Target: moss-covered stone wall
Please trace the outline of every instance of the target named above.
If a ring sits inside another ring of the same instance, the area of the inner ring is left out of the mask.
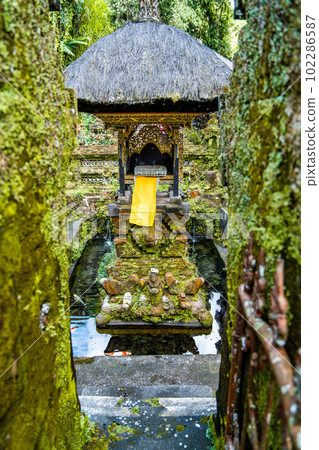
[[[291,346],[297,349],[300,343],[299,313],[300,301],[300,79],[300,2],[287,0],[260,2],[256,0],[247,3],[248,24],[242,29],[238,52],[235,57],[234,71],[231,81],[231,94],[227,97],[221,117],[221,152],[226,151],[227,179],[229,190],[229,213],[231,225],[228,238],[228,289],[229,301],[236,305],[238,283],[241,279],[244,250],[247,246],[248,234],[239,229],[239,223],[244,224],[247,232],[254,231],[256,245],[266,251],[269,281],[273,279],[276,260],[280,257],[285,259],[286,295],[290,302],[291,320],[294,324],[289,333]]]
[[[68,264],[62,232],[60,210],[64,205],[64,186],[70,154],[74,144],[75,126],[75,109],[70,96],[63,88],[61,69],[54,48],[54,37],[49,25],[47,2],[36,0],[1,0],[0,5],[0,144],[1,148],[0,161],[1,172],[0,187],[0,282],[1,286],[0,303],[0,395],[0,447],[8,449],[78,449],[84,447],[85,435],[85,421],[80,414],[71,362],[71,350],[68,311]]]
[[[285,293],[289,301],[289,336],[286,348],[293,363],[295,352],[300,346],[300,79],[300,0],[253,0],[245,2],[247,23],[240,33],[239,50],[234,59],[234,67],[229,94],[225,97],[220,119],[221,129],[221,150],[224,154],[229,201],[228,250],[228,301],[236,307],[238,287],[241,281],[244,251],[247,247],[249,232],[254,230],[256,249],[265,248],[267,269],[266,278],[272,286],[276,260],[281,256],[285,261]],[[231,344],[235,312],[229,307],[227,331],[228,343]],[[231,355],[223,354],[224,359]],[[224,402],[227,395],[224,391]]]

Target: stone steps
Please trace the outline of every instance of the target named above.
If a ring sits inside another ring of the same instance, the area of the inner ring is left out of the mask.
[[[144,409],[153,408],[161,408],[161,410],[157,410],[159,416],[183,416],[206,415],[215,411],[216,405],[216,401],[213,393],[210,389],[210,395],[206,397],[185,396],[181,397],[162,397],[163,391],[162,387],[153,386],[148,391],[148,395],[138,395],[128,396],[126,390],[122,390],[118,392],[119,396],[91,395],[83,395],[79,396],[82,409],[90,417],[94,415],[113,417],[130,416],[134,416],[134,408],[137,406]],[[155,398],[160,406],[151,406],[148,402]],[[194,388],[192,385],[190,388]]]
[[[219,365],[219,356],[201,355],[173,356],[101,357],[83,360],[86,364],[76,364],[78,394],[82,411],[86,413],[92,421],[96,422],[109,438],[114,431],[118,440],[111,440],[109,448],[120,449],[161,450],[186,448],[196,450],[206,450],[211,444],[206,435],[207,428],[205,419],[216,411],[215,392],[217,388]]]
[[[195,398],[202,398],[214,396],[214,392],[211,386],[203,385],[155,385],[156,391],[155,393],[154,385],[148,386],[127,386],[123,387],[113,386],[87,386],[82,388],[81,396],[103,396],[112,398],[122,396],[126,398],[134,397],[135,398],[142,399],[149,398],[156,393],[155,397],[178,398],[194,397]]]

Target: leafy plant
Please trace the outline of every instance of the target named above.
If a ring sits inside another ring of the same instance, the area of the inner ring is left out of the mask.
[[[231,58],[236,48],[237,37],[240,27],[232,18],[232,9],[231,0],[159,0],[159,6],[162,22],[179,28],[190,34],[198,39],[204,44],[220,53],[226,57]],[[110,0],[111,12],[111,18],[116,29],[122,26],[129,21],[135,21],[138,16],[140,0]]]
[[[100,128],[99,127],[98,121],[95,116],[91,114],[81,113],[80,116],[80,122],[77,127],[77,133],[76,137],[79,145],[114,145],[114,137],[109,133],[107,133],[101,126],[99,131],[92,131],[91,129],[92,125],[97,124],[96,129]]]
[[[74,54],[75,48],[79,45],[88,45],[88,43],[89,43],[87,39],[82,37],[79,37],[79,38],[67,41],[68,42],[61,42],[60,45],[61,51],[67,54],[68,55],[75,56],[75,52]]]
[[[168,191],[169,187],[169,185],[165,184],[160,184],[157,189],[158,192],[163,192]]]
[[[121,397],[116,404],[115,407],[120,407],[124,400],[124,397]]]
[[[198,39],[205,45],[215,50],[228,58],[232,58],[231,33],[235,23],[232,17],[232,9],[231,2],[227,0],[160,0],[159,3],[163,21],[178,28],[180,28]]]
[[[114,264],[114,263],[117,258],[115,247],[113,244],[111,252],[105,253],[105,254],[99,265],[96,281],[98,281],[102,279],[102,278],[106,278],[108,277],[108,273],[106,271],[106,267],[109,265]]]
[[[91,132],[86,129],[80,124],[77,128],[77,135],[76,137],[79,145],[114,145],[114,143],[113,138],[111,134],[103,133],[104,132],[98,133]]]
[[[73,196],[73,201],[83,200],[82,199],[84,198],[85,194],[83,190],[80,189],[76,191]]]
[[[111,180],[111,184],[113,189],[113,193],[116,193],[119,188],[119,183],[118,178],[115,178]]]
[[[79,0],[83,4],[79,19],[78,33],[86,37],[90,44],[92,44],[102,37],[114,31],[114,27],[111,21],[111,10],[108,1],[102,0]],[[83,52],[78,51],[76,55],[78,58]]]
[[[184,132],[186,138],[191,142],[196,145],[201,145],[203,142],[203,135],[201,131],[193,127],[190,129],[186,129]]]
[[[113,29],[110,18],[110,11],[108,2],[101,0],[61,0],[61,7],[60,11],[50,12],[49,17],[55,33],[56,41],[56,48],[60,56],[62,66],[65,67],[82,54],[88,46],[97,40],[113,31]]]

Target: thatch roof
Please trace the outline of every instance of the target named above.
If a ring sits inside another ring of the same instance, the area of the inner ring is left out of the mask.
[[[232,68],[232,63],[182,30],[158,22],[142,22],[127,24],[113,33],[101,38],[83,53],[81,57],[68,66],[64,71],[66,88],[75,89],[80,111],[97,112],[107,112],[128,110],[132,111],[181,110],[216,110],[218,96],[228,87]]]

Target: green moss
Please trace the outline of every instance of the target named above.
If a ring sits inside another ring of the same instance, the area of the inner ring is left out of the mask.
[[[257,423],[262,424],[266,415],[266,409],[269,392],[269,386],[271,377],[271,373],[269,369],[268,370],[258,371],[254,379],[254,389],[257,394],[256,397],[256,407]],[[278,414],[278,407],[280,398],[280,394],[279,390],[276,385],[275,388],[271,412],[271,420],[269,429],[269,433],[267,443],[267,448],[270,449],[280,450],[282,446],[280,439],[277,438],[280,436],[282,427],[282,420]]]
[[[107,213],[107,204],[108,199],[103,197],[94,202],[94,203],[89,209],[86,202],[83,198],[85,195],[81,187],[71,195],[73,195],[73,199],[66,209],[62,217],[68,225],[73,223],[78,220],[81,220],[80,226],[77,234],[68,244],[68,255],[70,264],[75,263],[80,258],[85,247],[89,240],[93,238],[97,235],[107,235],[108,232],[113,231]],[[108,223],[110,223],[110,229],[108,229]]]
[[[126,426],[121,426],[114,422],[110,425],[108,427],[108,433],[109,435],[106,442],[110,444],[110,443],[118,441],[122,441],[121,440],[131,436],[134,435],[138,434],[139,432],[133,428]]]
[[[131,407],[130,412],[133,414],[139,414],[140,412],[140,408],[137,406],[136,406],[132,408]]]
[[[103,431],[99,428],[97,424],[93,422],[90,422],[86,416],[82,416],[82,420],[83,422],[82,427],[84,430],[85,440],[86,444],[85,445],[85,449],[104,450],[108,450],[108,442]]]
[[[83,199],[85,195],[84,191],[81,189],[77,190],[73,195],[73,201],[83,200]]]
[[[111,307],[111,313],[102,313],[103,319],[103,323],[105,324],[114,319],[130,322],[132,321],[139,320],[146,322],[158,324],[163,322],[172,321],[178,323],[189,323],[195,321],[201,323],[201,325],[208,328],[212,325],[213,319],[210,313],[204,311],[200,313],[194,313],[188,309],[182,309],[179,305],[178,296],[170,296],[170,299],[174,301],[175,305],[174,309],[155,316],[151,304],[145,304],[139,301],[140,293],[138,295],[134,294],[132,304],[128,310],[119,313],[115,305],[122,304],[123,298],[122,294],[117,296],[117,301]],[[204,293],[200,291],[201,296],[204,296]],[[103,294],[105,297],[105,290]]]
[[[211,440],[212,444],[212,450],[224,450],[225,446],[225,439],[224,434],[219,433],[216,429],[213,416],[210,416],[209,420],[207,422],[207,435],[210,440]]]
[[[115,406],[116,407],[120,407],[124,400],[123,396],[122,398],[119,399]]]
[[[268,281],[267,302],[264,317],[266,321],[270,301],[269,290],[272,285],[277,259],[281,256],[285,261],[285,293],[289,302],[290,323],[287,349],[291,360],[300,344],[300,116],[300,84],[295,82],[299,76],[300,34],[300,3],[288,0],[260,2],[254,0],[246,5],[248,21],[241,33],[239,50],[234,59],[235,63],[231,83],[231,92],[224,97],[220,121],[221,129],[220,150],[225,153],[223,160],[224,174],[228,184],[229,211],[228,236],[228,263],[227,272],[228,300],[234,308],[229,308],[227,330],[228,345],[231,349],[239,285],[242,279],[244,252],[248,245],[249,232],[254,231],[255,253],[257,258],[259,249],[264,248],[266,255],[266,277]],[[263,425],[262,411],[264,411],[270,374],[264,373],[257,376],[256,399],[259,431]],[[280,442],[280,426],[274,417],[269,442]]]
[[[176,426],[176,431],[181,432],[185,431],[185,427],[182,425],[180,424]]]
[[[158,437],[162,437],[167,435],[168,431],[169,430],[165,430],[163,431],[159,433],[158,432],[156,436]]]
[[[153,398],[151,399],[141,400],[144,402],[148,403],[153,407],[161,407],[163,406],[159,403],[159,399],[157,398]]]
[[[18,0],[13,2],[3,1],[0,5],[0,63],[2,78],[0,84],[0,145],[2,150],[0,160],[2,176],[0,182],[0,264],[2,268],[0,275],[1,289],[0,306],[2,319],[0,336],[1,398],[0,417],[1,421],[0,440],[9,449],[60,448],[81,449],[88,439],[88,420],[81,417],[76,392],[72,366],[68,311],[69,302],[68,289],[68,264],[65,244],[66,239],[61,211],[65,208],[64,190],[71,151],[74,146],[76,108],[73,97],[64,88],[61,70],[54,46],[54,36],[49,24],[46,2]],[[39,319],[43,303],[48,303],[50,308],[47,320]]]

